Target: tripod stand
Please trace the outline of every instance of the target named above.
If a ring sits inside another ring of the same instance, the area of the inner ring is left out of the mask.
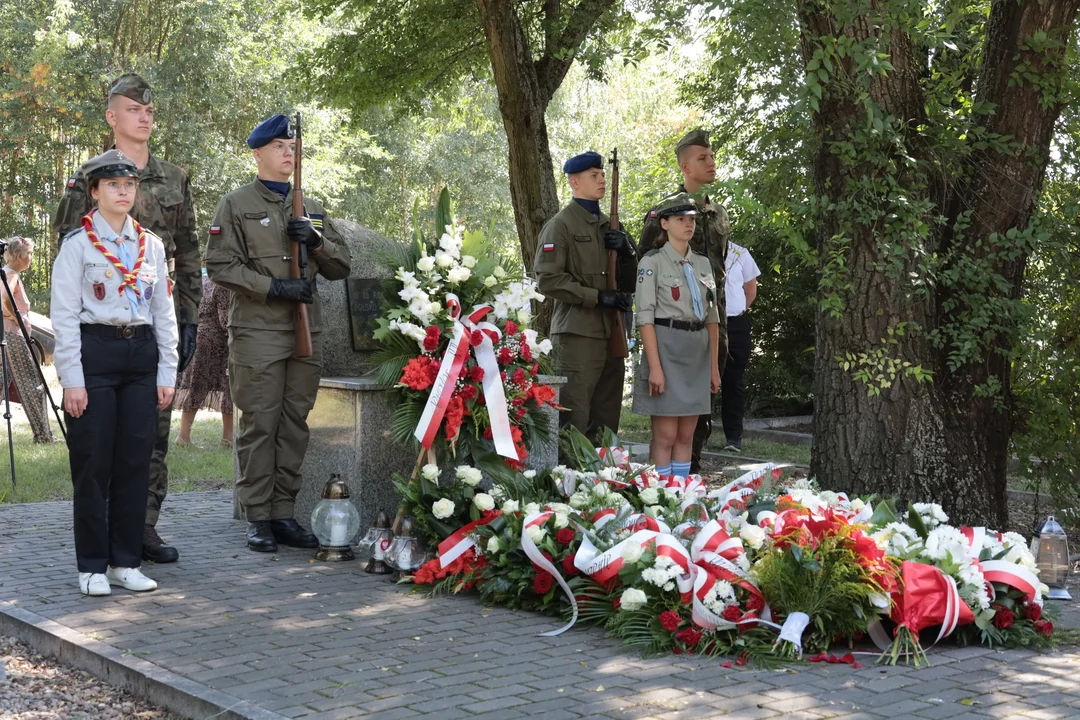
[[[0,361],[3,371],[4,418],[7,424],[7,428],[12,488],[16,487],[12,417],[10,409],[9,382],[11,378],[11,365],[8,352],[5,332],[0,338]],[[5,272],[0,269],[0,283],[2,283],[4,294],[14,312],[20,331],[29,351],[33,357],[33,344],[30,333],[17,306]],[[66,430],[59,409],[54,400],[40,365],[35,361],[33,365],[45,394],[58,422],[61,432],[66,439]],[[6,249],[7,243],[0,241],[0,256]],[[23,398],[24,403],[30,398]]]

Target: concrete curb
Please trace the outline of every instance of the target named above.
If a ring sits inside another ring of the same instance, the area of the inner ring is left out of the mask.
[[[113,685],[162,707],[175,714],[196,720],[286,720],[284,716],[260,708],[248,702],[183,677],[145,660],[125,653],[103,642],[91,639],[69,628],[11,603],[0,601],[0,633],[17,638],[39,652],[63,663],[86,671]]]
[[[745,428],[743,434],[744,438],[751,438],[791,445],[812,445],[813,436],[809,434],[784,431],[779,430],[753,429]]]

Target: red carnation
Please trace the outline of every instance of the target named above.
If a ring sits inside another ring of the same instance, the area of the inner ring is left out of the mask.
[[[540,595],[546,594],[553,587],[554,581],[553,576],[547,572],[537,572],[534,577],[534,591]]]
[[[764,601],[761,596],[752,594],[746,603],[747,611],[760,611],[764,609]]]
[[[413,390],[424,390],[432,386],[438,371],[438,363],[426,356],[419,356],[411,359],[403,369],[403,374],[399,382]],[[434,372],[431,371],[434,365]]]
[[[575,576],[579,574],[579,572],[574,563],[577,554],[571,554],[566,556],[565,556],[562,562],[562,568],[564,573],[568,576]]]
[[[563,545],[568,545],[573,542],[575,536],[575,532],[573,528],[568,527],[558,530],[555,534],[556,541]]]
[[[695,647],[702,637],[702,633],[689,627],[688,629],[678,632],[675,637],[678,640],[690,648]]]
[[[523,361],[527,363],[532,361],[532,354],[531,349],[525,340],[523,339],[521,343],[520,354]]]
[[[482,437],[487,440],[493,440],[493,432],[490,426],[486,428],[482,433]]]
[[[482,343],[484,339],[484,335],[481,331],[477,330],[473,330],[469,336],[469,341],[472,346],[478,346]]]
[[[1047,620],[1039,620],[1034,623],[1034,629],[1036,633],[1044,637],[1049,638],[1053,632],[1054,628],[1053,623]]]
[[[1027,620],[1034,622],[1038,622],[1042,617],[1042,607],[1034,603],[1028,603],[1024,609],[1024,613]]]
[[[512,376],[512,380],[516,385],[521,385],[525,384],[526,380],[526,375],[524,369],[519,367],[517,370],[515,370]]]
[[[665,629],[672,632],[676,632],[681,622],[681,620],[677,613],[669,610],[660,614],[659,618],[661,626]]]
[[[474,365],[468,370],[468,378],[470,381],[478,383],[483,381],[484,375],[484,370],[480,366]]]
[[[471,384],[467,384],[461,389],[460,394],[462,398],[466,400],[470,400],[476,397],[478,393],[478,390],[476,386]]]
[[[440,329],[436,326],[429,326],[426,330],[426,335],[423,344],[424,349],[430,352],[436,350],[439,344],[440,334]]]
[[[539,371],[539,363],[534,362],[531,368],[530,373],[531,377],[536,377]]]
[[[518,333],[519,329],[516,323],[511,320],[508,320],[504,327],[506,334],[512,336]]]
[[[996,610],[993,621],[995,627],[1000,630],[1005,630],[1014,624],[1015,616],[1013,612],[1000,606],[994,606]]]
[[[497,359],[500,365],[509,365],[514,359],[514,354],[509,348],[503,347],[498,351]]]
[[[722,613],[722,617],[732,623],[739,621],[742,617],[742,612],[737,605],[729,605]]]

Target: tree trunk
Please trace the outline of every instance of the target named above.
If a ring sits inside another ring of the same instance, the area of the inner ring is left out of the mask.
[[[880,234],[887,215],[868,225],[853,223],[831,207],[822,214],[817,247],[823,263],[836,256],[838,236],[848,243],[840,254],[848,283],[837,288],[844,309],[838,314],[819,310],[816,326],[814,390],[815,406],[812,471],[823,487],[855,493],[877,493],[916,502],[940,502],[954,522],[1007,528],[1006,483],[1010,431],[1009,358],[1013,334],[1006,329],[993,338],[985,361],[949,368],[949,346],[934,347],[926,335],[954,321],[968,308],[964,305],[944,310],[959,299],[945,286],[921,295],[913,293],[909,277],[919,269],[913,258],[896,272],[881,270],[890,260]],[[900,170],[893,176],[912,201],[932,201],[928,215],[956,219],[969,212],[973,222],[960,234],[951,234],[952,221],[929,233],[921,250],[928,256],[978,258],[1007,281],[1001,297],[1019,298],[1028,250],[997,254],[992,235],[1027,227],[1044,173],[1053,126],[1061,110],[1060,102],[1040,103],[1041,91],[1028,82],[1013,83],[1020,62],[1047,74],[1044,83],[1060,81],[1069,34],[1079,0],[993,2],[975,99],[998,108],[986,121],[988,131],[1015,137],[1020,147],[1012,154],[988,149],[976,153],[955,177],[936,177],[941,168],[915,134],[907,135],[908,150],[924,170]],[[851,140],[856,128],[866,125],[865,109],[853,94],[826,95],[812,118],[819,145],[814,162],[815,193],[833,204],[846,200],[851,182],[875,172],[868,162],[844,165],[831,142]],[[908,36],[894,29],[887,48],[894,70],[872,82],[870,98],[909,128],[924,122],[918,57]],[[876,396],[841,360],[881,347],[893,337],[888,356],[932,370],[933,382],[920,382],[902,373]],[[863,40],[881,27],[859,16],[845,26],[824,3],[799,1],[805,60],[838,29]],[[1040,28],[1061,44],[1035,52],[1022,46]],[[997,401],[975,394],[989,379],[1001,388]],[[903,324],[909,329],[903,338],[889,335]]]
[[[559,211],[559,204],[548,140],[545,113],[551,98],[541,88],[534,60],[513,3],[502,0],[476,0],[481,16],[509,150],[509,180],[516,227],[524,265],[527,272],[531,272],[539,233],[544,224]],[[550,303],[542,303],[534,326],[546,334],[550,323]]]

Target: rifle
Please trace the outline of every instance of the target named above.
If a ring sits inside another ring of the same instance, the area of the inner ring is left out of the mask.
[[[296,112],[294,130],[296,142],[294,156],[294,177],[292,201],[292,214],[294,218],[306,216],[304,205],[302,185],[302,138],[300,113]],[[313,357],[313,347],[307,303],[298,302],[296,307],[295,330],[295,357],[304,358]],[[308,262],[306,245],[293,241],[291,249],[290,268],[289,277],[293,279],[305,278]]]
[[[623,310],[613,309],[611,334],[609,340],[609,356],[616,358],[625,358],[629,356]],[[619,185],[619,173],[617,147],[613,152],[610,159],[611,175],[611,200],[609,220],[611,229],[621,229],[618,213]],[[606,290],[617,290],[617,268],[618,250],[608,250],[607,261],[607,271]]]

